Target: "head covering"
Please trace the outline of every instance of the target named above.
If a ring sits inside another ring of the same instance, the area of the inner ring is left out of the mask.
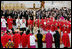
[[[38,30],[38,33],[40,33],[40,30]]]
[[[27,36],[30,32],[29,28],[26,32]]]
[[[58,34],[59,33],[56,29],[56,34]]]

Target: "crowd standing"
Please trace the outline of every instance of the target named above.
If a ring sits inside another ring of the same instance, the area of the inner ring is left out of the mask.
[[[8,10],[1,10],[1,44],[3,47],[4,48],[36,48],[36,44],[35,41],[37,37],[38,48],[42,48],[43,46],[42,37],[43,39],[43,34],[46,34],[45,40],[46,44],[46,48],[52,48],[52,44],[54,40],[55,44],[55,48],[60,48],[60,45],[63,44],[65,45],[63,46],[67,48],[71,46],[70,42],[71,43],[70,37],[71,39],[71,9],[65,7],[61,9],[54,8],[50,9],[50,7],[47,11],[46,9],[42,10],[40,9],[36,11],[36,15],[35,18],[36,17],[34,21],[34,18],[33,11],[31,10],[27,10],[21,11],[19,10],[15,11],[14,9],[10,11]],[[14,27],[12,26],[16,26],[16,30],[17,29],[20,31],[16,31]],[[35,36],[36,34],[36,38]]]

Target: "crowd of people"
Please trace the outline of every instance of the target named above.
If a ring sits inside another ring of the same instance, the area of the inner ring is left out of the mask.
[[[54,8],[50,9],[50,7],[48,10],[44,9],[43,10],[41,9],[37,10],[35,14],[36,14],[35,18],[36,17],[34,21],[34,17],[33,12],[32,10],[26,10],[22,11],[18,10],[17,11],[11,10],[12,11],[5,10],[1,10],[1,44],[3,47],[4,48],[36,48],[36,44],[35,41],[37,37],[38,48],[42,48],[43,47],[43,43],[42,38],[43,38],[43,34],[46,34],[45,39],[46,44],[46,48],[52,48],[53,39],[54,37],[55,47],[56,48],[60,48],[60,45],[63,44],[64,44],[64,48],[65,46],[66,48],[71,46],[71,45],[70,41],[71,43],[70,37],[71,39],[71,9],[65,7],[61,9]],[[15,27],[12,26],[16,26],[16,29],[15,31],[15,28]],[[19,31],[16,31],[18,28]],[[36,34],[36,38],[35,36]]]

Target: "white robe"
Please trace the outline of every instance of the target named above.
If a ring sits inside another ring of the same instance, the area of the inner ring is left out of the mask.
[[[70,45],[71,48],[71,33],[67,34],[69,35]]]
[[[30,35],[30,46],[32,46],[36,45],[35,42],[36,37],[34,35]]]
[[[20,28],[22,28],[26,27],[26,20],[25,20],[24,24],[22,20],[24,19],[21,19],[20,22],[21,26],[20,24]]]
[[[6,20],[1,18],[2,26],[0,27],[6,27],[6,26],[7,21]]]
[[[16,19],[16,27],[17,29],[19,25],[20,27],[20,19]]]

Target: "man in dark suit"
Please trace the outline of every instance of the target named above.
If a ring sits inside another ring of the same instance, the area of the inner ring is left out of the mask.
[[[43,46],[42,40],[43,36],[40,32],[40,30],[38,30],[37,38],[38,40],[37,39],[38,47],[38,48],[42,48]]]

